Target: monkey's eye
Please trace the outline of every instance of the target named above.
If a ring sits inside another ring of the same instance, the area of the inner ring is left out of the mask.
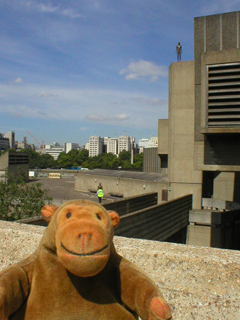
[[[99,214],[96,214],[97,217],[100,221],[101,219],[101,218]]]
[[[66,215],[67,218],[70,218],[72,214],[70,213],[72,212],[68,212]]]

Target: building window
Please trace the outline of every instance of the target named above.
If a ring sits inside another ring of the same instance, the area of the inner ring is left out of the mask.
[[[240,126],[240,63],[233,63],[229,64],[207,65],[207,127],[236,127]]]

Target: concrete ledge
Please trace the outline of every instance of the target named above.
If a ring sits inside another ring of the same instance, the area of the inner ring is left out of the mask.
[[[240,301],[239,297],[240,287],[240,252],[236,251],[181,245],[162,242],[115,237],[115,243],[117,251],[140,267],[156,282],[172,309],[173,313],[173,319],[178,320],[194,319],[200,320],[207,319],[218,320],[222,319],[227,320],[240,319]],[[36,226],[5,222],[0,222],[0,270],[26,257],[32,253],[36,248],[41,238],[45,228]]]

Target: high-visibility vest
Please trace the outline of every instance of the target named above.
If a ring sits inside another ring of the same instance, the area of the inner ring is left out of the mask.
[[[102,189],[98,189],[98,197],[102,198],[103,196],[103,190]]]

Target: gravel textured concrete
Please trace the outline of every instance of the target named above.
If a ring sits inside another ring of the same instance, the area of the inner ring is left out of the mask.
[[[169,243],[125,238],[121,237],[115,237],[115,244],[118,252],[137,265],[141,268],[156,282],[172,309],[173,319],[184,320],[194,319],[205,320],[209,319],[216,320],[240,320],[240,252],[236,251],[181,245]],[[45,229],[46,228],[42,227],[5,222],[0,222],[0,270],[26,257],[35,251]]]

